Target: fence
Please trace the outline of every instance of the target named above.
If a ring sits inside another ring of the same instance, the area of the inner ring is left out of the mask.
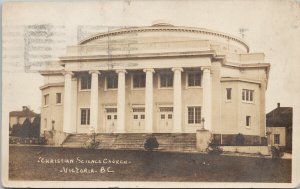
[[[252,135],[232,134],[213,134],[213,141],[212,141],[214,145],[223,146],[267,146],[267,138],[265,137],[256,136]]]
[[[46,144],[46,139],[44,137],[34,138],[19,137],[15,137],[11,136],[9,138],[9,143],[12,144],[27,144],[42,145]]]

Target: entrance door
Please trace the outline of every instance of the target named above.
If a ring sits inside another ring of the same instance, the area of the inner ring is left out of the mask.
[[[159,110],[160,108],[159,117],[159,128],[160,132],[170,132],[172,131],[173,123],[173,107],[160,107]]]
[[[133,118],[132,131],[135,132],[144,132],[145,130],[145,108],[133,108]]]
[[[106,133],[112,133],[116,131],[117,123],[117,108],[106,108]]]

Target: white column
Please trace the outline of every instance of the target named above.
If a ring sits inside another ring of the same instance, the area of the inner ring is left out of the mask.
[[[152,133],[153,131],[153,73],[155,72],[154,69],[150,68],[142,70],[146,73],[146,80],[145,97],[145,132],[148,133]]]
[[[67,133],[72,133],[74,129],[71,124],[72,115],[72,77],[73,73],[68,71],[65,71],[64,74],[65,78],[64,87],[64,99],[63,120],[63,131]]]
[[[182,89],[181,76],[181,72],[184,70],[181,68],[172,68],[173,73],[174,71],[173,94],[173,132],[182,132],[182,94],[181,87]]]
[[[125,78],[126,70],[116,70],[116,72],[118,75],[118,84],[117,101],[117,132],[120,133],[124,133],[125,131]]]
[[[91,74],[91,85],[90,102],[90,131],[91,133],[96,132],[96,128],[98,127],[98,98],[99,100],[98,92],[99,88],[98,87],[98,74],[100,74],[100,72],[96,70],[92,70],[94,71],[89,71],[89,74]]]
[[[211,120],[212,115],[211,111],[212,101],[211,82],[211,72],[209,67],[205,67],[201,68],[203,71],[203,102],[202,113],[204,120],[204,129],[211,131],[212,131]],[[202,123],[203,125],[203,122]]]

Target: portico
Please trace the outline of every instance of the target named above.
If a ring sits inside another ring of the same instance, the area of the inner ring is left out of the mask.
[[[98,94],[102,92],[99,85],[99,80],[103,79],[108,82],[107,78],[99,76],[108,72],[107,70],[95,70],[85,71],[84,73],[88,74],[91,79],[90,82],[90,91],[88,91],[90,98],[90,112],[89,116],[90,122],[88,126],[88,131],[99,133],[103,132],[116,133],[132,132],[150,133],[167,131],[162,128],[158,128],[161,124],[156,126],[156,122],[154,122],[154,117],[158,115],[154,111],[160,111],[158,106],[155,110],[153,107],[156,103],[153,97],[154,85],[153,76],[156,71],[160,72],[161,70],[166,71],[166,69],[146,68],[139,70],[134,70],[118,69],[114,70],[117,77],[117,82],[118,84],[116,90],[117,95],[115,100],[116,104],[115,108],[116,112],[113,117],[109,116],[109,119],[117,118],[113,123],[114,129],[100,129],[106,127],[106,122],[98,122],[100,116],[104,116],[107,115],[100,112],[106,112],[99,109],[104,108],[104,106],[99,106],[102,102],[101,95]],[[137,130],[133,129],[129,126],[126,127],[126,119],[135,119],[134,115],[126,116],[126,106],[130,106],[128,102],[126,102],[126,79],[130,81],[130,77],[128,74],[128,70],[132,75],[136,72],[141,73],[145,76],[145,87],[138,89],[144,91],[145,96],[144,101],[140,106],[144,110],[140,116],[143,121],[144,128],[141,130]],[[164,107],[169,107],[169,115],[162,119],[169,119],[168,124],[173,123],[169,127],[169,131],[175,133],[180,133],[184,131],[182,120],[183,120],[182,92],[182,74],[186,68],[183,67],[176,67],[167,69],[167,70],[172,73],[172,86],[167,89],[172,91],[172,95],[170,95],[174,103]],[[65,132],[72,133],[77,130],[72,124],[72,117],[74,117],[71,112],[72,106],[72,85],[70,85],[72,78],[78,82],[83,78],[73,76],[78,72],[67,71],[64,75],[65,79],[64,86],[65,101],[64,102],[64,120],[63,129]],[[199,76],[203,82],[200,84],[204,86],[197,89],[203,91],[202,100],[203,102],[210,101],[211,90],[210,85],[211,85],[210,68],[206,66],[204,67],[193,68],[193,70],[198,70]],[[207,102],[202,105],[201,110],[203,113],[201,119],[206,120],[205,129],[211,130],[210,122],[211,116],[211,103]],[[76,90],[80,91],[80,87]],[[161,88],[161,90],[167,90],[162,88]],[[156,120],[161,118],[157,117]],[[161,75],[157,75],[158,78]],[[104,94],[107,91],[103,91]]]

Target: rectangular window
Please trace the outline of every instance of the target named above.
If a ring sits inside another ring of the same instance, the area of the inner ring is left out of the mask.
[[[231,100],[231,88],[226,88],[226,98],[227,100]]]
[[[145,108],[143,107],[136,107],[131,110],[134,112],[145,112]]]
[[[253,102],[254,100],[254,91],[252,90],[243,89],[242,94],[242,101],[247,102]]]
[[[195,122],[196,124],[200,124],[201,122],[201,108],[199,107],[195,107]]]
[[[173,107],[159,107],[160,112],[173,112]]]
[[[146,77],[145,79],[145,74],[134,74],[133,77],[133,88],[145,88],[145,81]]]
[[[87,90],[91,89],[91,76],[89,75],[85,75],[87,76],[82,76],[80,80],[81,80],[81,90]]]
[[[197,86],[201,86],[201,72],[195,71],[196,72],[192,72],[188,73],[188,86],[191,87]]]
[[[249,96],[250,94],[249,101],[253,102],[253,91],[250,91]]]
[[[201,122],[201,107],[199,106],[195,106],[193,107],[188,107],[188,124],[200,124]]]
[[[160,74],[160,87],[162,88],[166,88],[173,87],[173,74],[171,73],[164,73]]]
[[[274,144],[278,144],[279,146],[280,142],[280,134],[274,134]]]
[[[61,93],[56,93],[56,104],[61,104]]]
[[[89,125],[90,123],[90,109],[88,108],[82,108],[81,111],[81,125]]]
[[[114,89],[118,88],[118,75],[116,74],[109,74],[106,78],[106,83],[107,89]]]
[[[109,113],[117,113],[117,108],[105,108],[106,112]]]
[[[44,106],[47,106],[49,103],[49,94],[45,94],[47,95],[44,95]]]
[[[246,116],[246,126],[250,126],[251,124],[251,116]]]

